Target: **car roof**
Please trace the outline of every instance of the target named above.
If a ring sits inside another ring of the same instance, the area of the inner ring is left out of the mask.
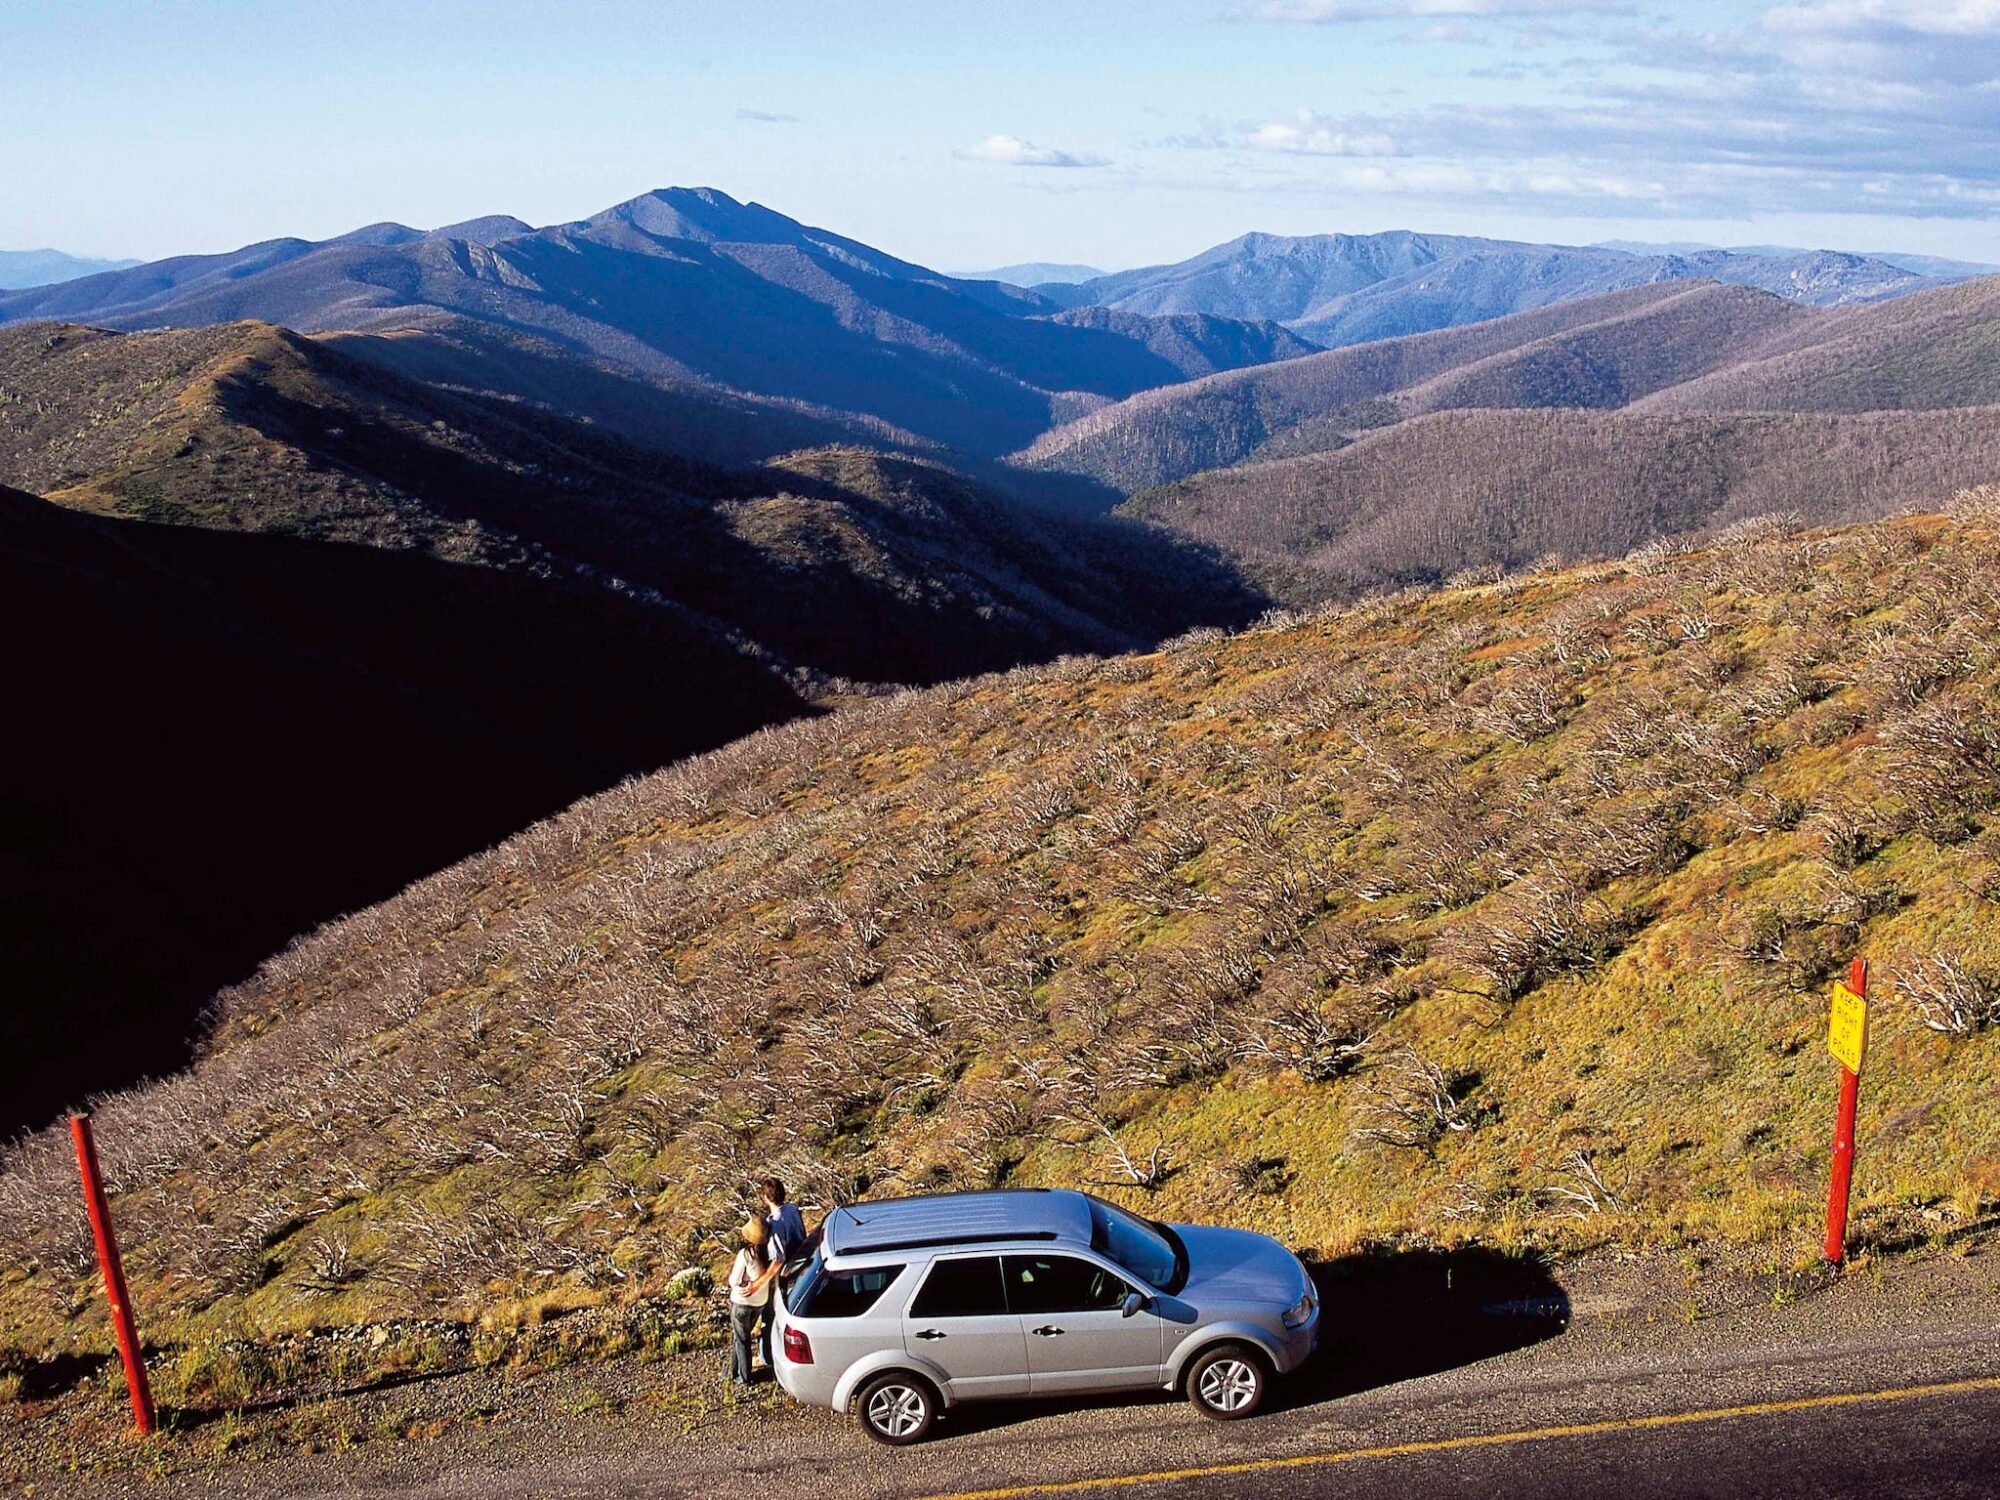
[[[995,1241],[1059,1241],[1088,1245],[1092,1223],[1088,1197],[1077,1191],[1061,1189],[1011,1189],[918,1196],[852,1204],[833,1210],[826,1219],[823,1242],[829,1254],[840,1256],[982,1244]]]

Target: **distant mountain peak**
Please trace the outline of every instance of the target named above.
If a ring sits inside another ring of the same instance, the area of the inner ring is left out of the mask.
[[[535,227],[512,215],[494,214],[461,221],[431,230],[425,238],[434,240],[455,239],[490,246],[502,240],[534,232]]]
[[[24,288],[60,283],[106,272],[128,269],[140,265],[140,261],[130,259],[110,260],[74,255],[54,249],[41,248],[21,251],[0,250],[0,290]]]
[[[746,204],[713,187],[657,188],[620,203],[582,221],[587,228],[622,223],[660,237],[711,243],[789,243],[797,240],[806,228],[797,221],[759,204]]]
[[[330,245],[345,244],[382,247],[412,243],[426,237],[423,232],[395,221],[381,221],[360,227],[322,242]]]

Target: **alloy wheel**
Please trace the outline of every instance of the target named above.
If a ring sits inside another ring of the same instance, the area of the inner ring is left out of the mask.
[[[867,1420],[879,1431],[893,1438],[908,1438],[923,1426],[926,1411],[926,1404],[922,1393],[910,1386],[900,1384],[884,1385],[870,1395],[866,1409]]]
[[[1214,1362],[1201,1372],[1198,1388],[1202,1401],[1219,1411],[1234,1413],[1245,1409],[1256,1397],[1258,1389],[1258,1374],[1245,1360],[1234,1358],[1227,1358]]]

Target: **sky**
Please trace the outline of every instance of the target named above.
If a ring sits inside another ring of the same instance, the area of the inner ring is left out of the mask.
[[[1292,234],[1401,228],[1577,243],[1609,238],[1914,251],[2000,263],[2000,0],[1694,0],[1668,5],[1602,0],[1039,0],[957,6],[949,0],[483,0],[0,0],[0,246],[146,258],[220,250],[282,234],[318,239],[385,218],[423,227],[504,212],[539,225],[578,218],[658,186],[713,186],[935,268],[965,271],[1036,259],[1114,268],[1175,260],[1250,230]]]

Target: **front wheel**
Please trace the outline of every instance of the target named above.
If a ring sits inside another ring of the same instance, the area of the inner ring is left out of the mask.
[[[1270,1378],[1264,1360],[1244,1346],[1228,1343],[1199,1356],[1187,1375],[1187,1396],[1200,1413],[1215,1420],[1237,1420],[1251,1416],[1261,1407]]]
[[[864,1432],[875,1441],[894,1446],[905,1446],[921,1440],[934,1424],[938,1399],[926,1381],[898,1372],[892,1372],[874,1378],[863,1386],[856,1399],[857,1418]]]

